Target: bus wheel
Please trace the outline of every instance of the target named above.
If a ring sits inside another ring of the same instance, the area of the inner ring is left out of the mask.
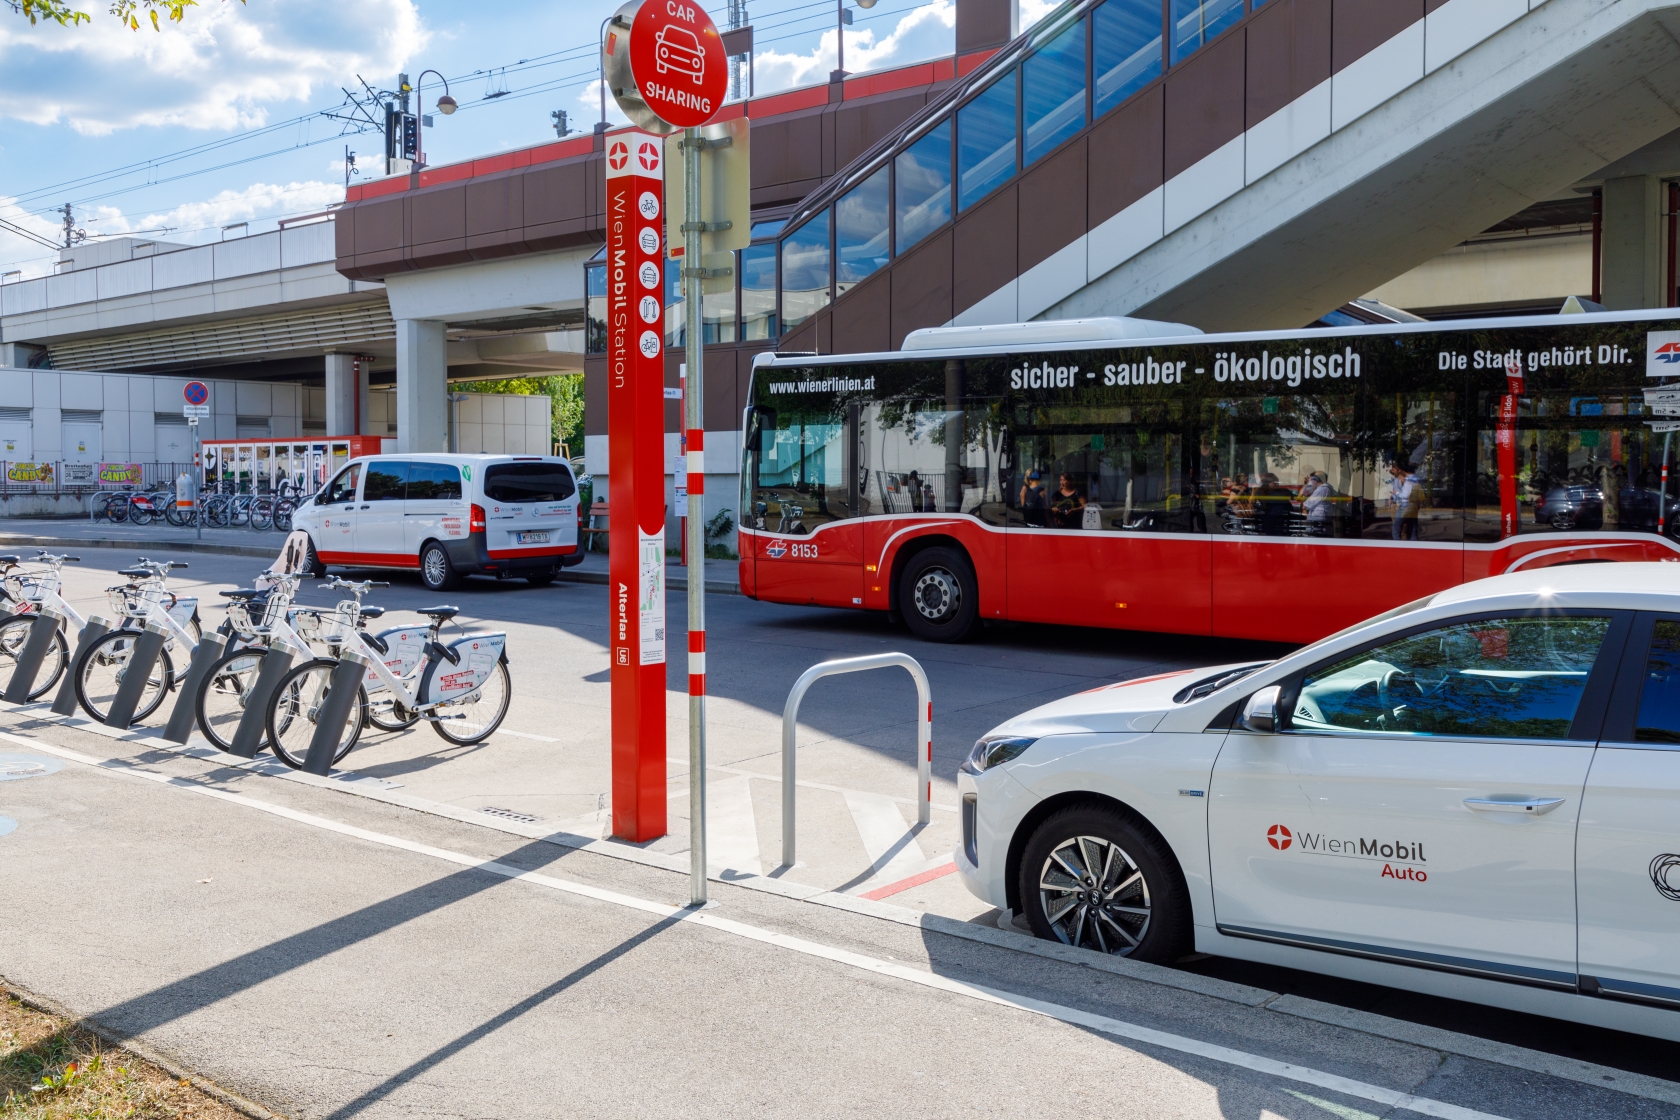
[[[960,642],[973,631],[978,611],[978,592],[976,576],[966,556],[954,549],[935,547],[916,554],[903,569],[899,592],[899,610],[912,632],[923,640],[939,642]]]

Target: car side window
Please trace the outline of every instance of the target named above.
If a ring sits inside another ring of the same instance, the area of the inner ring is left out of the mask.
[[[361,470],[361,464],[353,464],[340,473],[328,486],[325,498],[325,504],[354,501]]]
[[[1297,731],[1398,733],[1444,737],[1566,739],[1610,623],[1610,617],[1552,615],[1479,619],[1454,623],[1380,644],[1308,674],[1301,682],[1292,711],[1291,726]]]
[[[1634,735],[1635,741],[1680,744],[1680,621],[1657,620],[1654,624],[1641,690]]]
[[[438,463],[415,462],[409,464],[408,487],[407,491],[409,500],[458,500],[462,497],[460,470],[455,465]]]
[[[404,499],[410,464],[403,462],[377,461],[369,465],[362,499],[367,502],[392,500],[399,501]]]

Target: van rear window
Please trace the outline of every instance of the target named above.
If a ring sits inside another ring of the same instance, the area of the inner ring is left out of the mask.
[[[559,501],[571,497],[574,492],[573,478],[563,465],[551,463],[529,462],[492,465],[486,469],[484,477],[484,490],[486,497],[493,501],[507,503]]]

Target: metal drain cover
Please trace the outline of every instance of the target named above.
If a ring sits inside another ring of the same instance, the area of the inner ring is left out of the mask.
[[[499,807],[484,807],[477,811],[485,814],[522,823],[536,823],[542,818]]]

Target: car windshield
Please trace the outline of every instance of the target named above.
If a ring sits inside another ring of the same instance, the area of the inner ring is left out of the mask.
[[[572,477],[564,466],[556,463],[533,462],[517,463],[491,465],[484,473],[484,490],[486,497],[495,502],[507,503],[561,501],[572,496],[574,488]]]
[[[1430,595],[1401,605],[1326,636],[1300,649],[1296,653],[1307,653],[1367,627],[1420,610],[1430,605],[1436,595]]]

